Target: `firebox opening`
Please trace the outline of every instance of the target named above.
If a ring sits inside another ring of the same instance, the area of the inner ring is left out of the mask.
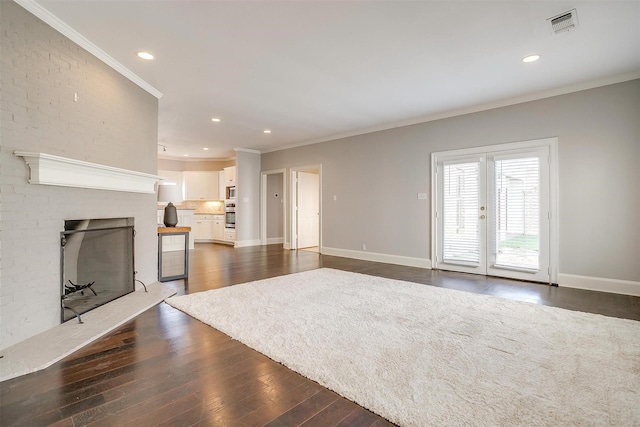
[[[114,218],[110,219],[65,220],[65,231],[61,233],[61,321],[64,322],[127,294],[135,290],[134,255],[134,218]]]

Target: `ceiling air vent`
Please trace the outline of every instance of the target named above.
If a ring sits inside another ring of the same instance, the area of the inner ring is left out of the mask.
[[[563,32],[567,32],[576,29],[578,26],[578,21],[576,9],[571,10],[548,19],[550,23],[551,29],[552,34],[558,34]]]

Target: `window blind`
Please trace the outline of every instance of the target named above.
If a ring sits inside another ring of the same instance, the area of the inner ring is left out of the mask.
[[[539,269],[540,235],[540,170],[538,157],[530,157],[514,159],[495,160],[495,233],[492,244],[496,257],[496,265],[501,266],[528,269]]]
[[[480,261],[480,242],[478,213],[479,209],[479,162],[448,164],[443,165],[443,180],[444,186],[443,199],[443,261],[448,262],[460,262],[478,265]]]

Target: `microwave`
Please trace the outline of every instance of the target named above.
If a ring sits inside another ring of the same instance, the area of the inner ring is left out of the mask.
[[[227,186],[226,189],[225,199],[236,199],[236,187],[234,186]]]

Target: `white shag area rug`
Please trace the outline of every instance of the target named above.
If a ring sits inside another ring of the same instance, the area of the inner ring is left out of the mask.
[[[456,426],[465,425],[506,426],[521,425],[534,426],[585,425],[640,426],[640,322],[573,311],[331,269],[319,269],[193,294],[170,298],[166,302],[343,396],[402,426]]]

